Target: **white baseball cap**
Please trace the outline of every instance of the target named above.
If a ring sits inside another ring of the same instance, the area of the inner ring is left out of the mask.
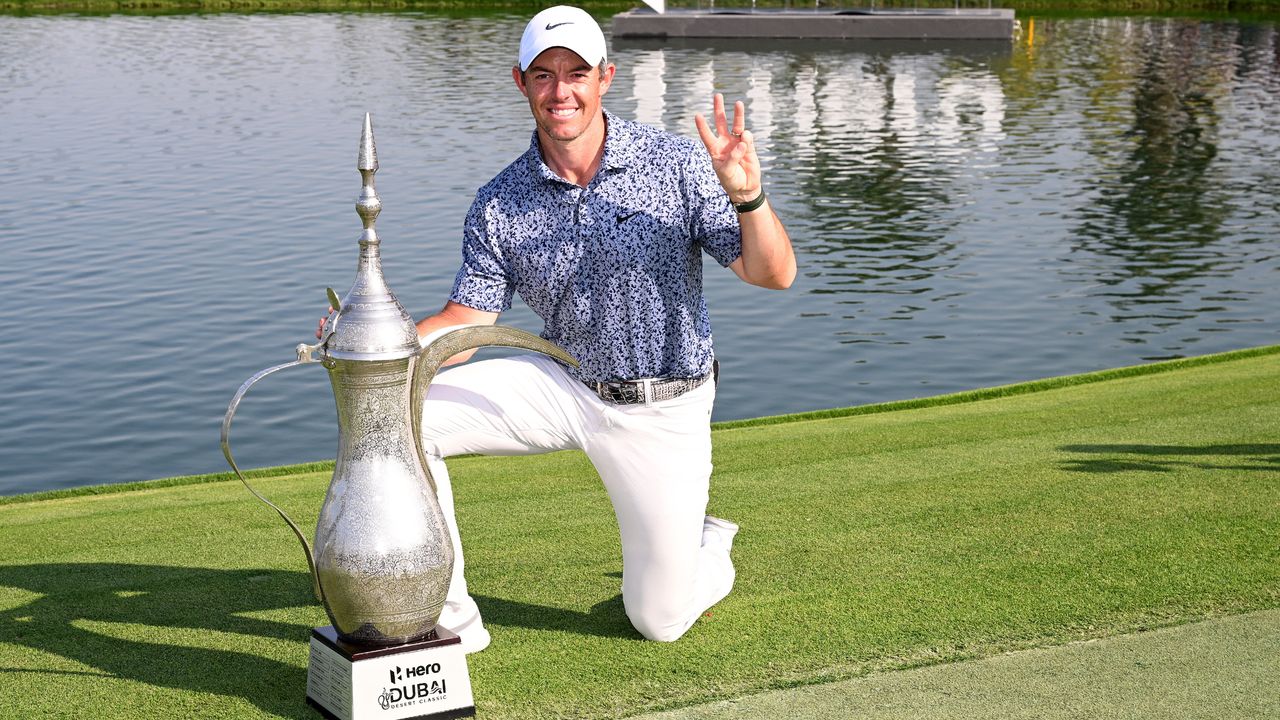
[[[591,66],[596,66],[606,59],[606,45],[603,33],[596,21],[584,9],[568,6],[556,6],[541,11],[530,20],[525,29],[521,40],[519,54],[519,67],[522,72],[545,50],[555,47],[563,47],[576,53]]]

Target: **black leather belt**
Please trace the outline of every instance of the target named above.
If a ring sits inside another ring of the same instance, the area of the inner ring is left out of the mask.
[[[587,386],[602,399],[613,404],[650,404],[672,399],[701,386],[709,380],[718,379],[718,361],[714,361],[712,372],[700,377],[692,378],[651,378],[623,381],[583,381]]]

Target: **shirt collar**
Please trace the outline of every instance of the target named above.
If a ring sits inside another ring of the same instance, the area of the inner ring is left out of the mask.
[[[634,124],[616,116],[604,109],[604,114],[606,122],[606,137],[604,155],[602,159],[602,168],[611,170],[624,168],[631,164],[636,153],[635,131]]]

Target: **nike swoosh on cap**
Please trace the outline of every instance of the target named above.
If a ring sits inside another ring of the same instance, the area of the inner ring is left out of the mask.
[[[553,24],[549,23],[545,26],[545,30],[550,30],[564,25],[573,24],[573,21],[562,22]]]

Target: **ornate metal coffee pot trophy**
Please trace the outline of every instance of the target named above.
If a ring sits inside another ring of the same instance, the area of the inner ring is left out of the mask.
[[[380,242],[373,226],[382,206],[373,186],[378,165],[370,118],[366,115],[357,159],[364,186],[355,207],[363,221],[357,275],[351,290],[340,300],[331,288],[327,292],[333,311],[324,324],[318,344],[297,346],[297,360],[261,370],[241,386],[230,403],[222,427],[222,450],[233,471],[256,497],[273,508],[299,538],[305,552],[315,591],[336,631],[336,639],[352,652],[371,646],[399,645],[432,638],[445,601],[454,564],[453,547],[421,444],[423,398],[440,364],[459,352],[483,346],[501,345],[539,351],[574,366],[577,362],[557,346],[529,333],[503,326],[467,326],[443,332],[423,348],[413,321],[388,287],[381,271]],[[230,425],[238,405],[249,388],[269,374],[292,366],[317,363],[327,368],[336,401],[340,436],[335,468],[316,526],[314,550],[296,523],[250,485],[234,461],[229,444]],[[316,657],[314,640],[308,687],[309,701]],[[382,709],[391,704],[383,687]]]

